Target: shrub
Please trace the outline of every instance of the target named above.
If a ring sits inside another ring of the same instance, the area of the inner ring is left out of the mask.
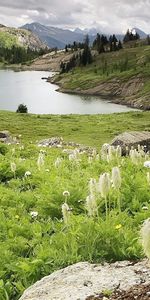
[[[28,110],[26,105],[22,104],[21,103],[18,107],[16,112],[19,113],[28,113]]]

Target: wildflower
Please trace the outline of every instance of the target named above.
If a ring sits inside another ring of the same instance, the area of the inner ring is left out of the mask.
[[[106,198],[110,190],[111,184],[110,178],[110,174],[108,173],[104,173],[100,176],[99,181],[99,190],[101,194],[102,197],[105,198]]]
[[[24,145],[23,145],[19,147],[19,150],[24,150]]]
[[[112,179],[113,185],[115,189],[119,189],[121,185],[121,180],[120,169],[118,167],[114,167],[112,170]]]
[[[61,165],[62,161],[62,160],[63,159],[58,157],[55,162],[55,167],[57,168]]]
[[[104,144],[103,145],[101,149],[101,156],[102,160],[107,160],[108,150],[110,146],[110,145],[106,143]]]
[[[46,154],[46,151],[42,149],[41,148],[40,153],[45,154]]]
[[[14,174],[16,171],[16,165],[13,161],[10,165],[11,166],[11,170]]]
[[[88,159],[88,163],[91,164],[93,159],[92,156],[89,156]]]
[[[91,178],[89,182],[89,188],[90,194],[95,194],[97,189],[97,184],[96,180],[97,179]]]
[[[119,224],[115,226],[115,229],[119,230],[120,228],[121,230],[122,226],[123,225]]]
[[[118,145],[116,149],[116,157],[118,157],[118,158],[122,156],[122,149],[120,145]]]
[[[38,158],[37,163],[39,170],[41,169],[41,168],[44,164],[44,154],[42,153],[40,153]]]
[[[116,155],[116,151],[114,146],[109,146],[108,151],[108,153],[107,158],[108,162],[114,159],[115,155]]]
[[[97,153],[96,149],[93,149],[92,153],[92,157],[96,158]]]
[[[144,163],[144,167],[150,168],[150,161],[145,161]]]
[[[19,215],[15,215],[15,219],[19,220],[17,219],[19,219]]]
[[[69,191],[64,191],[63,194],[64,197],[69,197],[70,195]]]
[[[149,260],[150,258],[150,218],[149,218],[145,220],[141,228],[140,234],[141,238],[141,242],[143,247],[143,250],[145,254],[148,258]]]
[[[69,207],[67,203],[64,203],[62,206],[62,212],[64,223],[67,224],[69,220],[70,214],[71,209]]]
[[[147,206],[143,206],[142,209],[143,210],[148,210],[148,207]]]
[[[131,149],[129,153],[129,155],[131,159],[132,163],[136,164],[137,165],[140,161],[142,156],[141,156],[140,152],[139,152],[135,149]]]
[[[26,171],[24,176],[26,177],[31,176],[31,172],[30,171]]]
[[[32,218],[36,218],[38,216],[38,212],[36,211],[32,211],[31,213],[30,211],[30,215]]]
[[[94,194],[90,194],[86,199],[86,208],[88,212],[88,214],[90,217],[94,217],[97,213],[97,204],[96,199]]]

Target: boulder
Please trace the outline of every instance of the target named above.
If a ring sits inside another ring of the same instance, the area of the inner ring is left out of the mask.
[[[139,132],[137,131],[134,131],[130,132],[125,132],[121,134],[114,138],[111,144],[111,145],[116,146],[120,145],[122,149],[122,153],[125,154],[126,152],[126,148],[127,146],[130,150],[132,146],[133,147],[136,149],[138,148],[138,145],[144,146],[145,152],[150,151],[150,132],[146,131]]]
[[[20,299],[21,300],[84,300],[93,295],[95,296],[98,295],[104,291],[114,291],[119,288],[120,291],[128,291],[131,287],[140,285],[141,284],[149,284],[150,273],[150,269],[147,265],[147,262],[144,260],[138,263],[126,261],[118,262],[110,264],[106,263],[104,265],[98,264],[91,264],[87,262],[82,262],[65,268],[61,270],[55,272],[50,275],[45,277],[26,290]],[[92,297],[91,299],[98,299]]]

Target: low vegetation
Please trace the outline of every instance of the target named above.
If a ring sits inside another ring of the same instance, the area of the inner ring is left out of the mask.
[[[110,141],[113,136],[125,129],[131,130],[150,130],[149,116],[148,112],[143,113],[139,112],[123,114],[87,116],[38,116],[27,114],[20,114],[0,112],[1,129],[9,129],[11,123],[11,132],[16,135],[23,134],[18,145],[0,145],[0,233],[0,300],[17,299],[27,287],[42,277],[58,269],[79,261],[101,262],[128,259],[136,260],[144,256],[139,239],[139,231],[142,223],[149,215],[150,204],[149,199],[150,186],[148,170],[144,165],[145,160],[149,159],[141,149],[137,152],[131,153],[129,157],[120,158],[120,149],[116,152],[112,148],[107,157],[105,149],[101,152],[100,147],[106,140]],[[62,135],[66,139],[97,147],[97,150],[81,154],[70,146],[68,150],[40,147],[35,146],[35,140],[56,135]]]

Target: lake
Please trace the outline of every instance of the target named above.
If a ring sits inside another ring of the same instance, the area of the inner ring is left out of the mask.
[[[71,95],[57,92],[56,90],[58,86],[49,83],[40,78],[45,77],[52,76],[52,73],[48,72],[38,71],[25,71],[15,72],[11,70],[0,70],[0,110],[16,111],[18,105],[22,103],[27,105],[29,113],[42,114],[96,114],[98,113],[103,114],[107,114],[117,112],[125,112],[134,110],[128,107],[116,104],[110,103],[109,101],[101,99],[100,97],[90,96]]]

